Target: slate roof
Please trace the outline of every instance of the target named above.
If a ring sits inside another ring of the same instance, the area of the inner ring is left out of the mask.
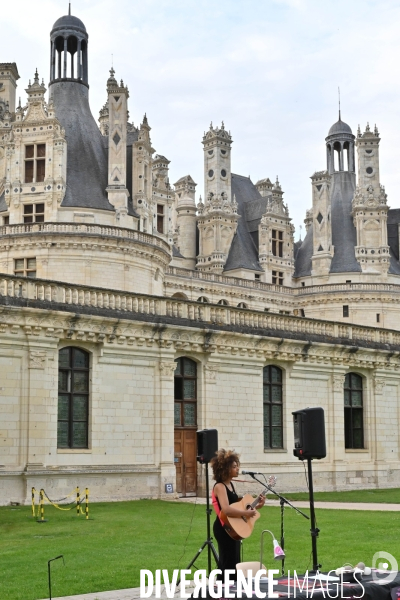
[[[339,119],[336,123],[332,125],[328,133],[328,137],[331,135],[339,134],[343,133],[352,134],[352,131],[349,125],[344,122],[339,118]]]
[[[352,200],[354,195],[356,184],[355,174],[348,172],[339,172],[332,175],[331,206],[332,232],[332,241],[334,248],[334,255],[332,260],[330,273],[355,272],[361,272],[361,267],[356,259],[354,249],[357,243],[356,229],[353,223],[353,218],[351,214],[352,208]]]
[[[311,260],[313,252],[313,226],[311,225],[308,230],[306,234],[305,238],[301,244],[296,247],[297,252],[295,256],[295,268],[294,277],[302,277],[311,275],[311,270],[312,264]]]
[[[257,215],[261,218],[260,210],[263,200],[261,195],[248,177],[232,174],[231,178],[232,190],[232,198],[235,196],[238,207],[239,220],[237,230],[233,239],[224,270],[224,272],[235,269],[242,268],[260,271],[262,270],[258,260],[258,249],[250,234],[249,226],[246,216],[247,212],[252,217]],[[253,222],[251,227],[254,232],[255,225]],[[253,217],[252,221],[256,220]]]
[[[54,101],[55,113],[61,124],[65,128],[67,144],[67,172],[66,193],[61,206],[66,207],[78,207],[113,211],[114,207],[109,202],[105,191],[108,183],[108,155],[105,141],[91,113],[87,95],[87,88],[78,82],[57,82],[51,86],[52,97]]]
[[[390,209],[388,212],[387,224],[388,236],[388,243],[394,255],[397,260],[399,259],[399,227],[400,219],[400,209]]]
[[[5,200],[5,192],[3,192],[3,193],[0,197],[0,212],[8,211],[8,207]]]
[[[185,258],[180,252],[178,248],[174,245],[172,247],[172,251],[173,257],[181,258]]]
[[[354,173],[344,172],[339,172],[332,175],[331,205],[332,243],[334,247],[334,254],[332,259],[330,273],[361,272],[361,267],[355,257],[355,248],[357,241],[356,231],[351,213],[352,209],[352,201],[354,194],[356,182]],[[303,242],[298,249],[295,258],[295,270],[294,277],[300,277],[311,275],[313,248],[313,225],[311,225]]]
[[[86,32],[86,28],[84,24],[80,19],[75,16],[71,15],[64,15],[55,22],[53,26],[52,31],[60,29],[78,28],[85,32]]]
[[[387,226],[388,236],[388,244],[390,247],[390,262],[389,273],[394,274],[400,275],[399,250],[399,233],[400,213],[400,209],[390,209],[388,212]]]

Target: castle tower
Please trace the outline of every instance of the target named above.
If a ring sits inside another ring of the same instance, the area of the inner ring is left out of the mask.
[[[114,208],[108,199],[106,190],[108,183],[108,167],[107,152],[102,135],[91,112],[89,104],[88,57],[88,34],[82,21],[73,15],[69,14],[60,18],[55,22],[51,31],[49,100],[54,106],[55,115],[66,132],[67,146],[67,185],[64,198],[61,206],[80,209],[95,208],[114,212]]]
[[[388,271],[390,260],[387,232],[387,215],[389,208],[387,204],[387,197],[384,186],[380,184],[379,169],[379,145],[380,139],[377,126],[372,133],[368,124],[365,131],[362,135],[359,127],[356,143],[358,152],[358,183],[352,203],[354,224],[357,231],[356,257],[361,267],[363,273],[384,274]]]
[[[174,220],[174,193],[170,184],[168,175],[170,162],[165,156],[157,154],[152,161],[152,199],[154,208],[153,219],[153,234],[160,236],[167,240],[170,245],[173,245]]]
[[[16,63],[0,63],[0,113],[3,113],[7,109],[11,114],[15,113],[16,107],[16,93],[17,81],[20,77],[18,71]]]
[[[50,36],[51,40],[50,85],[57,81],[78,81],[88,87],[88,53],[87,55],[88,36],[86,29],[82,21],[76,17],[71,15],[71,10],[69,6],[69,14],[58,19],[54,24]]]
[[[269,178],[265,178],[260,180],[254,185],[263,197],[272,196],[272,193],[273,185]]]
[[[355,173],[355,158],[354,143],[355,137],[352,133],[351,127],[341,120],[341,115],[339,110],[339,119],[330,129],[326,138],[327,158],[327,172],[331,175],[337,172],[346,172]]]
[[[197,269],[222,274],[237,225],[239,217],[237,210],[237,204],[235,198],[231,199],[231,150],[232,138],[222,123],[221,128],[213,128],[212,123],[208,132],[204,134],[203,141],[204,150],[205,202],[198,204],[199,252],[197,259]]]
[[[109,110],[108,101],[106,101],[106,102],[102,108],[99,112],[99,127],[101,132],[103,136],[108,136],[109,132]]]
[[[153,233],[154,205],[152,194],[152,189],[153,185],[152,176],[152,156],[155,150],[152,148],[150,135],[151,127],[149,126],[146,113],[139,128],[137,141],[133,143],[132,152],[132,191],[134,207],[137,212],[140,216],[140,229],[145,232]]]
[[[329,274],[334,250],[332,242],[332,229],[331,206],[330,190],[331,186],[331,176],[328,171],[324,171],[314,173],[311,178],[312,184],[313,218],[313,244],[312,267],[312,274],[318,276],[324,276]]]
[[[128,198],[129,194],[126,184],[127,152],[127,102],[129,95],[128,89],[124,85],[122,79],[119,85],[114,77],[115,73],[113,67],[110,71],[110,76],[107,82],[108,104],[108,124],[109,128],[108,135],[109,140],[108,161],[108,185],[107,189],[109,202],[116,208],[116,219],[119,224],[123,226],[127,226],[128,208]]]
[[[294,270],[294,254],[293,250],[294,240],[294,227],[291,223],[287,206],[283,203],[283,192],[277,176],[275,185],[267,188],[272,190],[272,194],[268,200],[265,213],[262,217],[259,226],[259,261],[264,271],[263,278],[264,282],[280,285],[290,286],[292,283],[292,278]]]
[[[326,138],[327,168],[325,172],[316,173],[312,176],[313,198],[312,220],[313,237],[312,276],[327,276],[331,273],[338,273],[359,272],[360,268],[355,256],[356,233],[351,214],[351,204],[355,189],[356,183],[354,155],[354,142],[355,138],[349,125],[341,120],[341,115],[339,110],[339,120],[331,126]]]
[[[232,137],[225,129],[223,122],[220,128],[213,129],[212,122],[208,132],[204,134],[203,140],[204,152],[204,189],[205,199],[211,193],[215,196],[219,196],[224,195],[230,202],[231,198],[231,151]]]
[[[190,175],[189,175],[178,180],[175,185],[176,229],[175,242],[180,254],[184,257],[180,262],[185,268],[194,269],[196,262],[196,214],[195,191],[196,184]]]

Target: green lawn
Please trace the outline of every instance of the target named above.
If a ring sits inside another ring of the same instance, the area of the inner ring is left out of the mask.
[[[400,488],[396,488],[392,489],[357,490],[338,492],[314,492],[314,501],[338,502],[342,502],[381,503],[391,503],[400,504]],[[289,493],[284,495],[287,499],[308,501],[309,497],[307,492],[300,492],[298,493]],[[269,499],[275,499],[279,502],[276,496],[270,494],[266,497]]]
[[[78,518],[74,512],[62,512],[46,505],[47,523],[39,524],[31,518],[29,507],[0,507],[0,600],[35,600],[48,597],[47,576],[47,561],[62,553],[65,558],[65,568],[60,560],[52,563],[53,597],[139,586],[139,569],[185,568],[206,538],[206,522],[205,505],[143,500],[134,502],[91,504],[91,520],[87,521],[82,516]],[[370,565],[375,551],[386,551],[400,559],[400,540],[398,534],[400,523],[400,513],[317,510],[317,521],[321,532],[318,541],[318,557],[324,569],[340,566],[345,562],[355,563],[361,560]],[[311,541],[308,521],[290,509],[285,509],[287,568],[300,572],[311,567]],[[270,528],[279,539],[280,525],[280,507],[268,507],[263,510],[252,537],[244,542],[244,560],[259,559],[260,533],[263,528]],[[271,561],[272,541],[266,537],[266,565],[279,569],[279,564]],[[206,550],[197,563],[198,568],[206,568]]]

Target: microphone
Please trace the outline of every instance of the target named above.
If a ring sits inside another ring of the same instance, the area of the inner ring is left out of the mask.
[[[255,472],[244,470],[242,470],[241,474],[245,475],[249,475],[251,476],[256,475],[260,475],[264,474],[260,472]]]

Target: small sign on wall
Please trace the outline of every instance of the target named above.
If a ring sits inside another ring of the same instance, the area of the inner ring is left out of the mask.
[[[165,492],[168,493],[173,493],[173,484],[171,483],[166,483],[165,486]]]

